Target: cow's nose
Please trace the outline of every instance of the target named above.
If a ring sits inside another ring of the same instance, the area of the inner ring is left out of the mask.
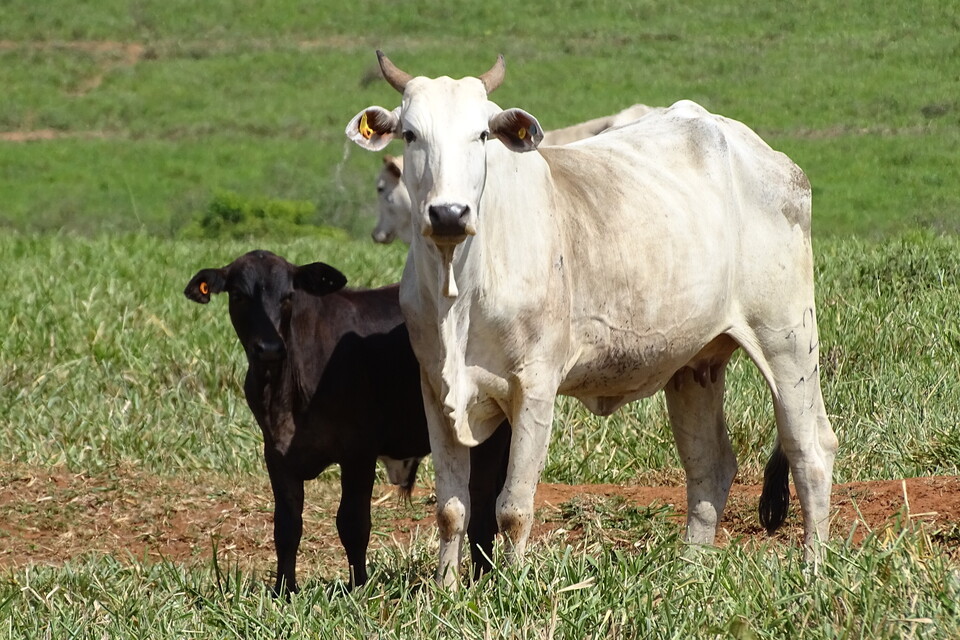
[[[428,208],[428,212],[431,225],[432,235],[439,236],[464,236],[467,232],[467,223],[469,219],[470,207],[466,205],[452,204],[432,205]]]
[[[262,361],[275,361],[280,359],[284,354],[283,346],[278,342],[257,341],[254,345],[255,356]]]

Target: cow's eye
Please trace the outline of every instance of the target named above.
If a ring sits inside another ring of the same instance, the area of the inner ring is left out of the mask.
[[[412,131],[406,130],[402,134],[405,142],[409,144],[413,142],[417,139],[416,135]]]
[[[481,142],[486,142],[489,136],[489,131],[484,130],[486,131],[481,132],[479,138]]]

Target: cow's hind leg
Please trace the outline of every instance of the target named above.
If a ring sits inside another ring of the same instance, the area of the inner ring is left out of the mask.
[[[833,465],[838,443],[825,409],[820,386],[818,361],[819,345],[814,310],[809,308],[796,314],[795,323],[779,330],[765,328],[757,329],[755,341],[746,341],[744,345],[765,376],[772,391],[778,432],[778,448],[789,463],[803,515],[806,555],[808,559],[816,559],[817,543],[827,539],[829,531],[829,514]],[[767,489],[781,491],[785,480],[782,459],[768,481],[781,486]],[[769,524],[778,524],[783,521],[779,514]]]
[[[673,433],[686,474],[687,500],[687,521],[686,542],[698,544],[713,544],[717,527],[727,500],[730,487],[737,471],[737,462],[729,441],[723,410],[726,365],[730,354],[724,353],[711,359],[691,361],[691,365],[680,369],[664,389]]]

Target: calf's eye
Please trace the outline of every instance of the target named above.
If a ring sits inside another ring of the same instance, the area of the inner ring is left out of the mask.
[[[412,131],[406,130],[402,134],[405,142],[409,144],[413,142],[417,139],[415,134]]]

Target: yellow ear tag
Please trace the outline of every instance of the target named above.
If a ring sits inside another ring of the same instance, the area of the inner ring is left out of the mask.
[[[525,139],[525,138],[527,134],[527,130],[524,128],[520,128],[517,132],[518,137],[522,140]]]
[[[199,283],[199,289],[200,293],[204,295],[208,295],[209,293],[209,287],[206,281]]]
[[[368,118],[367,113],[364,113],[361,118],[359,124],[358,129],[360,133],[364,138],[369,140],[375,132],[372,129],[368,124]]]

